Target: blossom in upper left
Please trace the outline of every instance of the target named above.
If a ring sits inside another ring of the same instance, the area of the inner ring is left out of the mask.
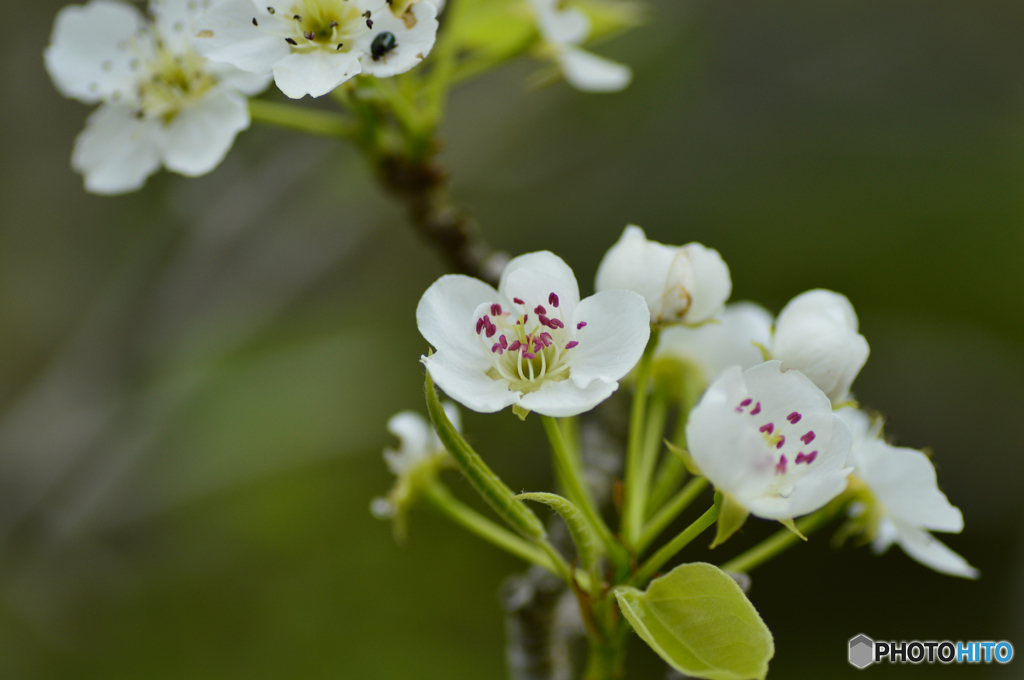
[[[76,141],[72,157],[72,168],[83,174],[87,190],[105,195],[137,190],[161,166],[190,177],[207,173],[219,164],[232,145],[237,134],[251,124],[246,96],[260,93],[269,83],[269,78],[206,61],[193,50],[191,23],[204,4],[193,0],[150,0],[151,20],[130,4],[108,0],[94,0],[86,5],[65,6],[57,15],[50,43],[44,53],[46,68],[60,93],[88,104],[100,103]]]
[[[627,290],[602,291],[581,301],[575,276],[566,263],[552,253],[544,251],[513,258],[505,268],[497,290],[482,281],[463,275],[444,275],[425,292],[417,308],[417,324],[422,335],[437,351],[422,359],[436,384],[455,400],[477,412],[494,412],[510,406],[555,417],[573,416],[591,409],[618,389],[618,381],[629,372],[641,357],[650,335],[649,312],[642,296]]]

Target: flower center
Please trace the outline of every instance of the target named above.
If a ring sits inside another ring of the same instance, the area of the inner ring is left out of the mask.
[[[138,90],[139,109],[137,113],[138,117],[150,119],[162,119],[165,124],[173,120],[180,110],[200,97],[217,83],[217,79],[204,69],[205,60],[190,50],[181,55],[176,55],[158,44],[155,56],[148,64],[149,76],[140,82]]]
[[[281,37],[292,47],[292,51],[304,53],[319,50],[346,52],[351,50],[356,37],[373,28],[372,11],[361,11],[347,0],[297,0],[287,8],[271,5],[266,8],[274,19],[268,27],[259,23],[257,17],[252,18],[254,25],[274,35]]]
[[[775,472],[777,480],[777,492],[785,498],[791,493],[795,476],[802,476],[804,469],[808,468],[818,458],[818,450],[809,450],[817,436],[814,431],[798,425],[804,416],[796,411],[790,412],[782,422],[775,422],[767,419],[762,415],[761,402],[747,397],[739,403],[735,411],[754,417],[759,425],[758,429],[764,438],[767,448],[775,459]]]
[[[547,304],[532,305],[520,298],[513,298],[514,310],[506,310],[496,303],[490,305],[489,314],[484,314],[475,320],[475,330],[488,351],[492,364],[487,374],[491,379],[508,381],[510,390],[526,393],[538,390],[545,381],[560,381],[569,378],[571,352],[579,343],[575,340],[559,307],[559,298],[553,291],[548,297]],[[581,321],[575,330],[580,330],[587,325]]]

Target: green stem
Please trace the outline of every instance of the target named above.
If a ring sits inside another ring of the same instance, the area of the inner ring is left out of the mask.
[[[356,133],[356,125],[346,117],[333,112],[258,99],[249,99],[249,109],[252,120],[267,124],[320,136],[339,138],[350,138]]]
[[[645,526],[637,542],[637,550],[640,555],[664,530],[670,524],[695,500],[708,485],[707,479],[702,477],[694,477],[682,489],[665,504]]]
[[[583,680],[618,680],[625,677],[626,638],[615,636],[609,640],[599,640],[592,636],[588,639],[588,658]]]
[[[642,475],[643,461],[642,461],[644,438],[646,433],[645,422],[649,380],[654,352],[658,341],[658,329],[654,327],[638,368],[631,411],[624,479],[625,486],[623,504],[621,534],[627,545],[632,545],[641,529],[646,501],[647,488]]]
[[[728,572],[743,572],[748,573],[756,567],[783,552],[793,545],[804,542],[801,538],[788,529],[783,528],[764,541],[722,565],[721,570]],[[828,506],[797,521],[796,526],[805,536],[827,524],[834,515],[833,509]]]
[[[714,523],[718,516],[719,508],[717,503],[707,511],[687,528],[659,550],[641,566],[632,580],[633,584],[642,585],[646,583],[673,557],[700,534]]]
[[[664,505],[686,477],[687,471],[681,459],[677,456],[664,456],[656,474],[654,486],[649,496],[646,510],[649,516],[655,512]],[[682,392],[673,436],[671,440],[673,444],[680,448],[686,449],[686,428],[689,412],[693,405],[694,399],[685,385]]]
[[[542,416],[542,421],[551,445],[555,467],[558,478],[565,487],[565,492],[568,497],[579,509],[611,557],[616,558],[621,550],[610,530],[598,513],[590,493],[584,486],[581,465],[578,457],[570,455],[563,439],[561,429],[556,419],[549,416]]]

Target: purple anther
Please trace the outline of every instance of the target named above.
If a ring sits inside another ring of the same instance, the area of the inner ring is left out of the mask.
[[[484,320],[485,319],[481,318],[477,320],[476,325],[476,334],[480,334],[485,324]]]
[[[497,353],[500,355],[503,353],[504,349],[499,341],[492,345],[492,350],[491,348],[492,353]]]
[[[787,420],[792,424],[796,424],[802,417],[800,413],[794,411],[787,416]]]
[[[498,304],[492,304],[490,309],[491,315],[496,316],[500,316],[502,313],[502,307]]]
[[[754,416],[755,415],[759,414],[761,411],[761,406],[760,402],[757,402],[754,408],[750,411],[750,415]]]
[[[553,338],[548,332],[544,332],[539,335],[539,339],[543,346],[545,347],[549,346],[553,344]]]
[[[577,325],[577,330],[581,330],[583,328],[587,326],[587,322],[583,321],[584,322],[579,322]]]
[[[781,449],[784,446],[785,442],[785,436],[783,435],[779,435],[779,440],[776,446],[777,449]]]
[[[528,314],[524,314],[521,321],[524,326],[528,321],[529,316]]]
[[[528,360],[532,360],[536,358],[536,356],[534,353],[527,351],[522,354],[523,358],[527,359]]]
[[[543,314],[539,314],[539,318],[538,320],[541,325],[549,327],[553,327],[549,318]]]
[[[525,303],[522,299],[518,298],[513,298],[513,302],[516,304],[521,305],[525,305]]]
[[[774,432],[774,424],[770,422],[762,426],[758,429],[762,433],[766,433],[770,435]]]
[[[808,431],[808,432],[799,438],[803,441],[805,445],[809,445],[815,438],[816,434],[812,431]]]
[[[485,331],[485,337],[490,338],[494,336],[498,328],[493,324],[489,324]]]
[[[787,461],[785,455],[783,454],[777,464],[775,470],[777,474],[785,474],[787,467]]]
[[[558,329],[564,328],[564,324],[561,320],[557,319],[549,319],[549,326],[552,328],[560,328]]]
[[[798,453],[794,463],[798,464],[803,463],[810,464],[814,461],[817,455],[818,451],[812,451],[810,454]]]
[[[554,292],[550,292],[548,300],[549,304],[556,308],[559,306],[559,298]]]
[[[533,309],[534,312],[539,315],[546,315],[547,311],[546,312],[546,308],[541,305],[539,305]]]
[[[522,343],[518,340],[516,340],[508,347],[509,351],[515,351],[519,350],[522,345]]]
[[[575,347],[579,344],[577,341],[570,341],[565,346],[566,351]]]
[[[750,405],[753,401],[753,400],[754,399],[749,398],[742,400],[739,407],[743,408]]]
[[[501,335],[499,339],[499,344],[501,345],[502,349],[507,349],[508,347],[508,342],[505,336],[506,335]]]

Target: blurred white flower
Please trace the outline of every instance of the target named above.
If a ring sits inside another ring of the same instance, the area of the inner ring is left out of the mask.
[[[647,303],[652,323],[680,323],[695,324],[708,320],[721,311],[731,292],[732,285],[729,270],[719,253],[698,243],[692,243],[682,246],[669,246],[647,239],[643,230],[635,225],[628,225],[618,240],[604,256],[598,270],[595,284],[598,291],[622,289],[635,291],[643,296]]]
[[[785,520],[812,512],[822,507],[845,489],[851,469],[845,467],[852,441],[849,427],[833,413],[828,397],[799,371],[784,371],[779,361],[769,361],[743,371],[737,366],[726,369],[708,389],[691,413],[686,432],[690,456],[701,471],[715,486],[753,514],[763,518]]]
[[[438,26],[435,5],[428,2],[412,3],[400,17],[394,16],[385,0],[299,0],[276,4],[278,0],[218,0],[197,22],[197,50],[211,60],[227,63],[246,72],[272,74],[279,89],[290,98],[321,97],[357,74],[363,73],[381,77],[391,76],[407,71],[423,60],[433,47]]]
[[[514,258],[505,268],[498,290],[474,278],[458,275],[443,276],[426,291],[417,307],[417,322],[421,333],[437,352],[422,359],[437,385],[453,399],[477,412],[494,412],[511,405],[550,416],[571,416],[587,411],[611,395],[620,380],[640,359],[650,335],[647,306],[638,294],[623,290],[601,292],[581,301],[574,273],[561,259],[546,250]]]
[[[238,133],[251,124],[245,95],[259,94],[269,83],[269,78],[243,73],[225,65],[209,63],[192,51],[191,22],[204,3],[193,0],[151,0],[152,22],[131,4],[106,0],[95,0],[84,6],[67,6],[57,14],[50,44],[44,52],[46,68],[60,93],[88,104],[102,103],[87,121],[85,130],[77,137],[71,165],[85,177],[85,187],[93,193],[112,194],[136,190],[162,165],[175,172],[189,176],[205,175],[222,161]]]
[[[853,433],[853,445],[850,458],[856,479],[862,482],[869,493],[853,506],[852,512],[860,527],[873,541],[875,553],[884,552],[895,542],[915,560],[939,572],[967,578],[977,578],[978,572],[965,559],[932,536],[928,530],[959,533],[964,527],[962,514],[938,488],[935,470],[927,456],[918,450],[890,445],[881,438],[878,427],[872,426],[869,415],[855,408],[847,407],[836,412],[850,427]]]
[[[858,319],[851,303],[845,296],[828,290],[816,289],[801,294],[789,302],[778,316],[770,349],[771,356],[782,361],[784,368],[800,370],[828,395],[833,404],[837,405],[848,399],[851,385],[868,358],[870,348],[865,338],[858,333]]]
[[[765,361],[760,347],[767,347],[771,341],[772,315],[759,305],[748,302],[740,302],[727,305],[722,313],[707,323],[696,327],[678,326],[668,327],[661,332],[655,357],[671,357],[688,363],[699,371],[705,385],[711,383],[727,368],[737,365],[742,369],[750,368]]]
[[[564,6],[563,0],[529,0],[537,20],[538,29],[551,55],[559,66],[567,82],[581,91],[600,92],[620,91],[628,86],[632,78],[632,73],[629,67],[604,58],[579,48],[589,35],[591,28],[589,18],[578,9]]]

